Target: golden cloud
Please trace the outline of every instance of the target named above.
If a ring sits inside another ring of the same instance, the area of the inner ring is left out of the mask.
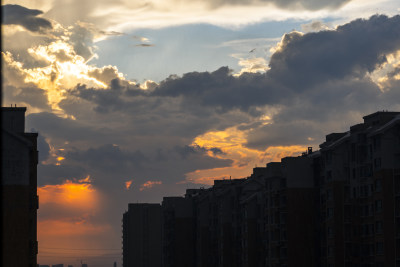
[[[125,186],[126,190],[129,190],[131,187],[133,180],[130,180],[125,182]]]
[[[140,186],[139,190],[141,191],[152,188],[153,187],[156,185],[161,185],[162,183],[162,181],[148,181],[146,182]]]
[[[306,150],[306,147],[296,145],[290,146],[272,146],[263,151],[246,147],[248,130],[240,130],[236,127],[226,128],[224,131],[211,131],[197,137],[193,141],[192,145],[197,145],[206,148],[206,149],[217,148],[221,149],[224,153],[215,154],[208,150],[208,156],[221,159],[229,159],[233,160],[232,166],[212,169],[198,170],[186,174],[186,182],[205,184],[212,184],[215,179],[241,178],[249,176],[252,172],[252,168],[259,166],[265,166],[266,162],[279,161],[284,157],[298,155]]]

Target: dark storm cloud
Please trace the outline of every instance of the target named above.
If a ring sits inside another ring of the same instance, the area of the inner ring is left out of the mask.
[[[29,114],[26,118],[26,128],[34,128],[43,133],[47,137],[53,140],[61,140],[71,142],[77,142],[88,143],[95,142],[101,140],[107,140],[107,138],[111,139],[113,138],[109,135],[111,131],[106,128],[94,127],[90,125],[87,125],[78,121],[65,118],[61,118],[52,113],[43,112],[41,113],[37,113]]]
[[[100,188],[107,188],[111,186],[120,186],[127,180],[134,179],[136,183],[141,184],[149,180],[160,180],[164,183],[175,183],[185,180],[185,174],[200,169],[204,169],[228,166],[233,162],[230,160],[222,160],[209,157],[206,153],[207,149],[192,148],[188,146],[178,147],[171,149],[160,148],[156,151],[146,151],[146,155],[139,150],[134,151],[130,151],[111,144],[107,144],[94,148],[89,148],[88,150],[76,149],[67,153],[61,166],[65,168],[70,168],[73,166],[78,166],[86,171],[93,179],[93,184]],[[110,184],[110,178],[113,182],[113,185]]]
[[[38,186],[48,185],[61,184],[67,180],[71,180],[74,178],[84,178],[88,173],[86,169],[78,165],[63,164],[63,165],[48,164],[44,165],[45,164],[38,164]]]
[[[335,30],[304,34],[293,32],[285,35],[279,50],[272,55],[269,65],[271,69],[264,74],[246,73],[238,77],[232,76],[228,68],[224,67],[214,72],[196,72],[184,74],[181,78],[172,77],[162,82],[159,87],[155,89],[152,96],[184,97],[188,103],[221,108],[221,111],[238,108],[246,112],[250,107],[277,104],[286,104],[303,93],[329,81],[352,79],[361,79],[368,73],[373,71],[382,64],[386,62],[386,55],[400,49],[400,15],[389,18],[385,16],[373,16],[369,20],[359,19],[339,27]]]
[[[186,73],[180,78],[169,78],[160,83],[160,86],[155,89],[152,95],[156,96],[171,97],[184,97],[187,105],[198,105],[206,107],[212,107],[219,108],[219,112],[225,112],[231,109],[239,109],[247,111],[253,106],[258,106],[276,103],[282,98],[282,94],[289,94],[290,93],[287,89],[282,87],[268,78],[265,74],[260,74],[246,73],[238,77],[232,76],[231,71],[226,67],[222,67],[214,72],[198,72]]]
[[[52,29],[52,25],[50,21],[46,19],[38,17],[36,16],[43,14],[43,12],[39,10],[33,9],[29,9],[19,5],[2,5],[2,13],[3,17],[2,22],[5,25],[19,25],[30,31],[35,32],[43,32],[41,31]]]
[[[297,32],[293,32],[285,35],[283,39],[281,49],[272,55],[269,65],[271,69],[268,72],[268,76],[288,87],[298,90],[305,90],[319,83],[337,79],[343,79],[347,77],[363,77],[366,73],[371,72],[377,67],[386,61],[386,54],[396,52],[400,47],[400,16],[395,16],[391,18],[384,16],[373,16],[369,20],[359,19],[339,27],[333,31],[323,31],[315,33],[310,33],[303,35]]]

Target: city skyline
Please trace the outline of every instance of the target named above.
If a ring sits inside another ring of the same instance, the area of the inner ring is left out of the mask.
[[[39,264],[75,264],[79,260],[87,258],[89,266],[96,266],[96,262],[107,260],[121,264],[121,239],[121,219],[128,203],[147,202],[160,203],[163,196],[183,195],[187,188],[208,187],[216,179],[247,177],[253,168],[289,156],[302,154],[309,146],[317,148],[327,133],[344,130],[361,121],[363,116],[381,110],[400,111],[400,6],[397,1],[314,1],[310,0],[274,1],[189,1],[184,3],[172,0],[162,2],[153,0],[145,4],[128,1],[3,1],[2,50],[3,74],[3,106],[27,107],[26,131],[39,133],[38,193],[40,201],[38,216]]]

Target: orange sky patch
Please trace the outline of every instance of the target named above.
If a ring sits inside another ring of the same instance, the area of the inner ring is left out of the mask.
[[[113,231],[111,225],[104,223],[97,223],[91,219],[101,209],[101,200],[100,193],[90,183],[90,177],[89,175],[77,182],[67,181],[63,184],[55,185],[46,185],[38,188],[38,192],[40,204],[38,212],[38,226],[37,226],[39,246],[38,263],[55,262],[59,261],[65,263],[72,259],[73,253],[63,258],[66,252],[58,250],[52,251],[45,248],[54,248],[61,247],[71,249],[78,247],[97,248],[108,244],[101,240],[106,232]],[[85,251],[78,251],[74,254],[78,257],[85,257]],[[102,251],[93,251],[94,254],[101,255]],[[61,217],[57,217],[57,211],[60,211]]]

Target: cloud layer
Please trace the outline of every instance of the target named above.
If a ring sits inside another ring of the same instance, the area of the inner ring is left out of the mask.
[[[30,31],[35,32],[42,32],[47,30],[52,29],[52,25],[50,21],[46,19],[37,16],[44,13],[40,10],[35,9],[31,9],[18,5],[3,5],[1,10],[3,17],[2,24],[7,25],[19,25]]]

